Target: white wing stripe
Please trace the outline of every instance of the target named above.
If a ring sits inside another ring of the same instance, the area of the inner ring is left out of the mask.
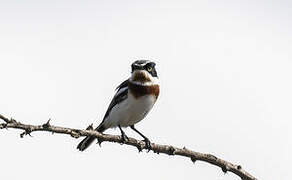
[[[124,88],[119,89],[116,93],[114,97],[118,96],[125,91],[129,90],[128,89],[128,87],[124,87]]]

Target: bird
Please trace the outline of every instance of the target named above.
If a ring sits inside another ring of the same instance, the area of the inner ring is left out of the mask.
[[[160,92],[159,83],[156,68],[155,70],[156,63],[152,61],[148,60],[137,60],[131,64],[131,75],[128,79],[124,81],[116,88],[116,92],[107,110],[101,123],[94,130],[101,133],[110,128],[114,128],[118,127],[121,133],[121,139],[124,143],[128,138],[122,128],[129,127],[137,133],[142,137],[145,144],[146,149],[151,150],[151,144],[148,138],[135,128],[135,124],[143,120],[150,111],[156,102]],[[89,147],[93,143],[96,138],[92,136],[87,136],[78,144],[77,149],[83,151]]]

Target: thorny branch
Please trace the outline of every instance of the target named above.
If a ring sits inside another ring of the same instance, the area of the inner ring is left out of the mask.
[[[55,133],[66,134],[70,135],[75,138],[78,138],[82,136],[95,136],[101,144],[103,141],[119,143],[122,143],[136,147],[140,151],[146,149],[144,141],[140,141],[133,138],[129,138],[123,142],[120,136],[115,135],[103,134],[97,132],[92,130],[92,124],[85,130],[76,129],[56,126],[51,125],[49,119],[45,124],[41,125],[34,125],[24,124],[15,120],[11,118],[11,119],[5,117],[0,114],[0,118],[6,122],[4,123],[0,123],[0,129],[7,128],[21,129],[25,131],[19,135],[21,138],[26,135],[30,135],[33,131],[45,131]],[[156,154],[162,153],[170,155],[174,155],[188,157],[194,164],[196,160],[197,161],[202,161],[207,162],[216,166],[220,167],[225,174],[229,171],[239,176],[243,180],[258,180],[247,172],[244,171],[240,165],[235,165],[231,163],[216,157],[216,156],[210,154],[206,154],[190,150],[184,147],[180,148],[170,145],[163,145],[151,143],[151,150]]]

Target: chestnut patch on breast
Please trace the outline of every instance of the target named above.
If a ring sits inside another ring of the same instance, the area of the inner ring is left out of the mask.
[[[145,95],[154,95],[156,99],[157,99],[157,98],[159,94],[159,85],[156,85],[158,84],[148,86],[144,85],[135,84],[131,82],[130,81],[128,85],[129,87],[130,93],[136,98],[138,98]]]

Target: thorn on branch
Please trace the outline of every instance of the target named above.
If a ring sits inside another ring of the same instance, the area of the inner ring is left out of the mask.
[[[22,133],[21,132],[20,136],[22,139],[25,135],[29,135],[31,138],[32,136],[30,133],[33,131],[30,129],[31,128],[27,129]]]
[[[85,129],[88,130],[93,130],[93,124],[91,124]]]
[[[229,172],[230,168],[227,166],[225,165],[221,167],[223,172],[225,173],[223,174],[226,174],[228,170]]]
[[[8,122],[9,123],[17,123],[17,121],[15,119],[11,118],[10,119]]]
[[[194,157],[191,157],[191,161],[195,164],[195,162],[198,160]]]
[[[222,166],[222,170],[224,173],[225,175],[227,173],[227,169],[226,166]]]
[[[50,126],[51,117],[46,123],[42,125],[44,129],[45,128],[46,129],[50,127],[51,125]]]

